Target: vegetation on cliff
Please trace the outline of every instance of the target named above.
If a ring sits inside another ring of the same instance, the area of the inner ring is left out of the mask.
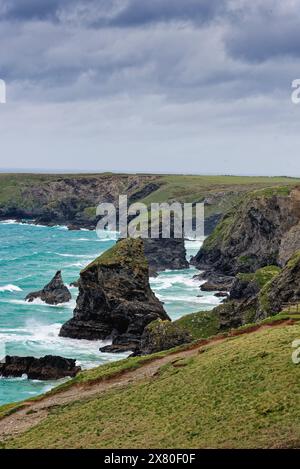
[[[262,267],[273,264],[280,265],[280,252],[283,236],[291,230],[298,223],[300,210],[299,197],[299,188],[295,189],[285,186],[284,187],[270,188],[248,193],[237,206],[229,211],[204,243],[198,254],[193,259],[193,264],[200,268],[210,268],[225,274],[234,275],[240,272],[246,273],[253,272]]]

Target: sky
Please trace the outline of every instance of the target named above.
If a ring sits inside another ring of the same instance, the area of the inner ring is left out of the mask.
[[[0,105],[0,169],[17,169],[152,172],[212,174],[300,175],[300,106],[291,101],[291,82],[300,77],[300,0],[140,0],[0,0],[0,78],[6,82],[7,102]]]

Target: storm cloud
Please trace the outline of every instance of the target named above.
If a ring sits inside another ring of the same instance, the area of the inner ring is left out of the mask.
[[[297,136],[297,115],[300,111],[290,100],[291,81],[300,76],[300,54],[299,50],[300,20],[297,0],[259,0],[109,0],[0,0],[0,77],[7,82],[8,104],[0,108],[0,135],[2,146],[10,157],[8,162],[0,160],[0,167],[10,166],[13,160],[18,167],[25,151],[29,165],[49,167],[49,159],[53,166],[70,167],[72,157],[77,158],[76,167],[81,167],[80,151],[84,151],[86,168],[105,169],[168,170],[172,156],[172,170],[179,171],[185,169],[180,157],[187,152],[190,156],[191,171],[267,173],[271,154],[283,158],[292,143],[299,150]],[[166,168],[162,169],[161,154],[167,160]],[[139,157],[143,150],[147,156],[147,163]],[[280,162],[269,170],[280,171]],[[96,158],[101,147],[102,162]],[[58,155],[60,147],[65,163]],[[48,158],[47,162],[41,161],[44,154]],[[19,139],[12,137],[17,130]],[[45,150],[41,153],[38,149],[42,145]],[[289,169],[283,165],[281,173]]]

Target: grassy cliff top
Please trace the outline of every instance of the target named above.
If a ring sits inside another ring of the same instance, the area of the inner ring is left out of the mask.
[[[85,268],[82,271],[82,273],[96,266],[107,266],[107,267],[119,265],[120,266],[126,266],[134,270],[134,269],[138,268],[143,269],[147,269],[148,265],[144,252],[143,241],[139,239],[126,238],[119,241],[111,248],[103,253],[102,255],[97,258]]]
[[[227,339],[203,348],[203,352],[163,366],[153,379],[146,378],[117,389],[113,389],[85,400],[78,400],[70,404],[54,407],[45,419],[28,431],[13,438],[4,445],[8,448],[196,448],[294,448],[300,445],[300,413],[299,398],[300,366],[292,363],[292,342],[300,337],[300,324],[262,329],[253,333]]]
[[[200,200],[207,195],[208,192],[231,192],[241,193],[247,191],[257,190],[279,186],[294,186],[300,183],[300,179],[285,177],[271,177],[225,176],[187,175],[173,175],[137,174],[141,181],[141,187],[151,176],[151,180],[159,185],[158,189],[140,201],[149,204],[153,202],[165,202],[175,200],[181,202],[192,202]],[[58,174],[0,173],[0,203],[5,204],[12,200],[18,201],[21,205],[25,205],[32,201],[26,201],[26,189],[30,189],[58,181],[85,180],[103,181],[103,179],[126,180],[135,174],[100,173],[84,174]]]

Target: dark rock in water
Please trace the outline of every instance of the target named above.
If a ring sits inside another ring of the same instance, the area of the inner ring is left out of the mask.
[[[78,280],[71,282],[70,285],[72,287],[79,288],[79,278]]]
[[[274,188],[263,191],[258,191],[247,195],[238,207],[226,214],[215,230],[205,241],[198,254],[192,259],[191,263],[201,270],[211,269],[227,275],[235,275],[239,272],[253,272],[262,267],[269,265],[279,265],[289,257],[294,246],[298,244],[295,231],[289,231],[299,223],[300,213],[300,191],[298,187],[291,191],[286,188]],[[287,246],[285,250],[284,243]]]
[[[71,300],[71,294],[66,286],[64,285],[60,271],[58,271],[53,278],[50,283],[45,286],[42,290],[35,292],[31,293],[25,297],[25,301],[31,302],[38,298],[50,305],[55,305],[68,302]]]
[[[143,240],[144,242],[144,252],[148,262],[150,276],[155,276],[158,272],[170,269],[171,270],[180,270],[189,268],[189,264],[186,258],[186,251],[184,241],[184,239],[168,238],[162,238],[154,239],[148,238]]]
[[[63,358],[59,356],[53,356],[49,355],[42,358],[9,356],[6,356],[4,363],[0,363],[0,375],[4,377],[20,377],[26,374],[28,379],[47,380],[55,380],[67,377],[75,377],[81,370],[80,366],[76,366],[76,360]]]
[[[231,290],[234,281],[234,277],[222,275],[214,272],[203,272],[197,276],[193,277],[200,280],[206,279],[206,282],[200,286],[201,291],[211,292],[214,291],[223,292],[227,292]]]
[[[117,353],[132,352],[136,353],[137,350],[139,350],[140,342],[140,338],[135,340],[134,340],[132,336],[124,334],[123,336],[117,336],[114,340],[112,344],[100,348],[101,353]]]
[[[123,239],[84,269],[80,274],[79,289],[79,294],[73,318],[64,324],[60,332],[60,336],[81,339],[95,340],[99,339],[106,340],[112,339],[114,345],[122,346],[122,350],[129,349],[140,340],[145,327],[154,320],[160,318],[165,320],[169,319],[160,302],[155,296],[150,287],[147,261],[144,254],[144,248],[142,239]]]
[[[159,320],[153,322],[147,326],[144,330],[141,340],[140,347],[138,354],[143,355],[151,354],[157,352],[170,349],[174,347],[192,342],[193,338],[188,331],[174,323],[169,321],[163,321]]]
[[[229,294],[226,292],[220,292],[222,291],[215,293],[214,296],[218,298],[228,298]]]

